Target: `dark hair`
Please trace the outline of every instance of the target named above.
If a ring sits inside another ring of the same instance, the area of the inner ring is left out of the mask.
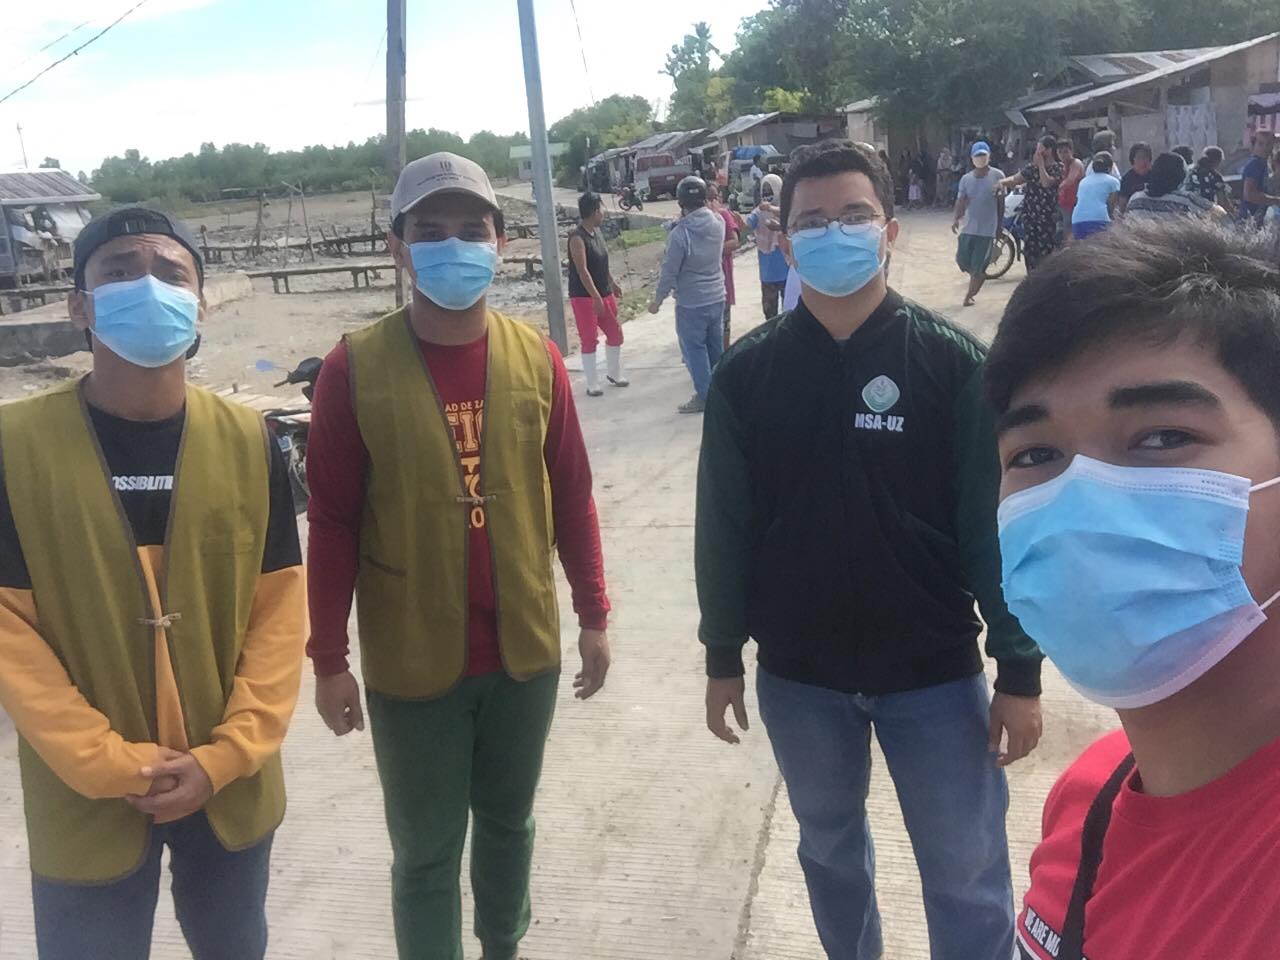
[[[1159,155],[1154,161],[1148,177],[1146,191],[1149,196],[1158,197],[1174,192],[1180,187],[1186,178],[1187,166],[1180,154],[1170,152]]]
[[[500,239],[505,238],[505,217],[502,209],[494,208],[489,211],[491,214],[496,236]],[[392,223],[392,233],[400,240],[404,240],[404,224],[407,211],[396,216]]]
[[[1058,144],[1057,138],[1051,134],[1045,134],[1040,140],[1040,145],[1046,150],[1055,150]]]
[[[1174,146],[1171,152],[1181,157],[1188,166],[1194,163],[1194,154],[1191,148],[1185,145]]]
[[[1069,244],[1021,282],[1008,303],[984,368],[988,396],[999,414],[1007,411],[1017,390],[1036,377],[1053,374],[1085,352],[1117,339],[1137,339],[1163,346],[1188,333],[1216,351],[1217,358],[1280,430],[1280,315],[1280,231],[1240,231],[1198,218],[1181,217],[1126,223],[1091,238],[1089,243]]]
[[[1139,153],[1146,153],[1149,158],[1154,155],[1151,145],[1145,142],[1140,141],[1135,143],[1130,147],[1129,154],[1129,161],[1132,166],[1134,164]]]
[[[1111,153],[1104,150],[1095,152],[1092,163],[1092,168],[1094,172],[1103,173],[1110,173],[1114,164],[1114,160]]]
[[[585,220],[591,217],[600,210],[603,205],[601,197],[596,193],[591,191],[587,191],[580,196],[578,202],[578,208],[581,220]]]
[[[1207,146],[1203,151],[1198,163],[1200,167],[1205,168],[1221,164],[1224,158],[1224,152],[1219,146]]]
[[[798,148],[791,155],[791,164],[783,183],[780,205],[780,217],[785,230],[796,186],[802,180],[823,178],[846,172],[862,173],[869,178],[887,219],[894,217],[894,187],[892,177],[887,167],[876,154],[846,139],[830,139],[817,144]]]
[[[1112,153],[1115,148],[1115,132],[1107,129],[1096,132],[1092,139],[1092,150],[1095,154],[1102,152]]]

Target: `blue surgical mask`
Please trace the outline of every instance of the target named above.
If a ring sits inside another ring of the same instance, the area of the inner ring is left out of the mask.
[[[791,241],[796,270],[803,282],[812,289],[829,297],[846,297],[862,289],[880,272],[884,264],[880,249],[884,228],[874,223],[852,226],[833,221],[823,230],[796,230]]]
[[[1246,478],[1200,469],[1121,467],[1078,455],[1060,477],[1005,498],[998,510],[1004,593],[1008,607],[1069,682],[1088,699],[1115,708],[1137,708],[1163,700],[1189,686],[1222,660],[1267,619],[1263,612],[1280,594],[1259,606],[1240,572],[1250,494],[1280,483],[1280,478],[1253,487]]]
[[[442,241],[420,242],[410,244],[410,253],[416,276],[416,287],[430,300],[447,310],[461,311],[472,307],[485,293],[493,281],[499,263],[496,243],[467,241],[452,237]]]
[[[199,313],[199,298],[189,290],[163,282],[149,274],[134,280],[104,284],[91,291],[94,317],[93,336],[119,357],[137,366],[149,368],[163,367],[185,355],[197,340],[197,321]]]

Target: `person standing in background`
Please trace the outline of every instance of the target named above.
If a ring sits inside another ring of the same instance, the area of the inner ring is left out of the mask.
[[[1240,219],[1251,222],[1260,227],[1263,223],[1269,206],[1280,205],[1280,195],[1267,192],[1266,187],[1269,174],[1268,164],[1275,139],[1274,134],[1268,131],[1254,132],[1251,142],[1252,154],[1242,170],[1243,199],[1239,211]]]
[[[1184,186],[1187,190],[1196,194],[1212,203],[1216,203],[1224,209],[1229,216],[1235,216],[1235,208],[1225,181],[1219,171],[1225,155],[1221,148],[1216,146],[1208,146],[1204,150],[1200,158],[1188,173]]]
[[[311,639],[307,647],[316,672],[316,711],[337,737],[365,728],[359,684],[348,666],[348,629],[353,591],[357,597],[362,671],[392,853],[392,904],[398,953],[401,960],[455,960],[463,955],[460,873],[470,818],[474,927],[486,960],[514,960],[532,917],[529,885],[534,849],[534,802],[558,693],[562,659],[554,558],[558,551],[578,618],[582,668],[572,683],[582,701],[602,690],[609,670],[608,603],[590,468],[567,372],[558,349],[535,329],[487,308],[487,298],[503,245],[496,197],[483,168],[466,158],[441,151],[406,164],[393,193],[389,249],[415,285],[408,305],[345,337],[327,356],[315,392],[308,452]]]
[[[1123,174],[1117,207],[1119,213],[1124,214],[1131,199],[1137,192],[1145,191],[1154,156],[1151,146],[1143,141],[1131,145],[1129,152],[1130,169]]]
[[[1057,139],[1051,135],[1047,135],[1037,143],[1032,161],[1019,172],[1001,181],[1001,187],[1007,190],[1024,185],[1025,195],[1020,212],[1024,227],[1024,254],[1027,270],[1034,270],[1044,258],[1050,255],[1056,248],[1058,217],[1058,189],[1063,177],[1064,167],[1055,158]]]
[[[1226,218],[1225,211],[1211,201],[1206,200],[1196,193],[1183,190],[1187,172],[1182,156],[1171,152],[1160,155],[1156,158],[1149,173],[1147,189],[1132,196],[1125,215],[1130,218],[1158,218],[1172,216],[1186,216]]]
[[[1097,132],[1092,139],[1091,148],[1091,157],[1086,167],[1092,169],[1092,159],[1100,153],[1106,152],[1112,158],[1112,166],[1108,173],[1119,180],[1122,175],[1114,159],[1115,155],[1116,134],[1108,128]]]
[[[1058,190],[1058,204],[1061,215],[1061,222],[1065,232],[1063,237],[1064,241],[1069,238],[1074,210],[1076,204],[1078,184],[1084,177],[1086,172],[1082,161],[1074,156],[1074,146],[1069,138],[1058,139],[1056,151],[1057,157],[1064,171]]]
[[[1179,145],[1172,148],[1171,152],[1181,157],[1189,169],[1195,162],[1194,154],[1190,146],[1184,145]]]
[[[689,176],[680,181],[676,190],[682,216],[672,224],[669,231],[657,287],[647,310],[656,315],[666,298],[674,293],[676,301],[676,329],[683,359],[693,382],[695,394],[676,409],[679,414],[696,414],[704,411],[712,372],[723,351],[725,284],[723,257],[726,225],[724,219],[707,208],[707,186],[700,178]]]
[[[935,161],[928,149],[927,142],[921,140],[920,159],[921,177],[925,204],[930,207],[936,202],[936,191]]]
[[[1077,192],[1077,200],[1072,216],[1073,239],[1082,240],[1109,227],[1113,218],[1120,189],[1120,180],[1110,172],[1115,166],[1111,153],[1099,150],[1092,158],[1090,171],[1080,182]]]
[[[937,205],[945,206],[950,202],[951,190],[951,169],[953,162],[953,157],[949,146],[944,144],[940,150],[936,165],[936,186],[935,200]]]
[[[786,257],[780,242],[783,234],[778,222],[779,210],[777,203],[782,191],[783,181],[779,175],[771,174],[762,182],[760,205],[745,218],[745,224],[754,234],[757,250],[764,319],[770,319],[778,314],[780,298],[785,290],[788,268]]]
[[[708,183],[708,207],[725,221],[725,240],[723,248],[722,268],[726,291],[723,340],[726,350],[731,342],[731,312],[736,300],[734,276],[734,254],[740,245],[740,236],[739,232],[742,227],[742,220],[724,204],[719,189],[712,183]]]
[[[581,355],[588,397],[603,396],[597,365],[597,349],[600,330],[604,331],[606,339],[607,378],[614,387],[626,387],[630,384],[622,370],[622,348],[624,337],[618,314],[618,299],[622,290],[611,275],[608,245],[602,229],[605,216],[602,199],[596,193],[587,192],[578,199],[580,223],[570,234],[567,245],[569,257],[568,282],[570,303],[581,342]]]
[[[990,166],[990,147],[985,141],[977,141],[970,149],[974,169],[961,179],[952,227],[953,233],[959,232],[956,260],[960,270],[969,276],[969,285],[963,306],[972,306],[985,281],[985,270],[990,260],[992,245],[1003,221],[1004,197],[998,186],[1004,175],[1003,171]]]

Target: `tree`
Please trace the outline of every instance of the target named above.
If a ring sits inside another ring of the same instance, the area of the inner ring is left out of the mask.
[[[692,33],[685,35],[681,43],[672,46],[662,72],[671,77],[675,88],[668,116],[668,124],[675,129],[692,129],[707,126],[707,94],[711,76],[711,55],[720,53],[711,40],[710,28],[704,21],[694,24]]]
[[[790,91],[776,86],[766,91],[764,99],[765,111],[800,112],[804,110],[806,99],[804,94],[794,91]]]
[[[40,168],[45,169],[61,169],[61,165],[58,159],[50,157],[45,157],[40,164]]]
[[[1193,0],[1164,0],[1157,4],[1134,5],[1134,24],[1129,32],[1129,49],[1172,49],[1236,43],[1274,31],[1280,23],[1280,0],[1215,0],[1211,3],[1200,3]]]
[[[655,129],[652,107],[643,96],[612,95],[588,107],[579,108],[552,124],[548,132],[549,141],[568,143],[569,149],[559,160],[558,181],[568,184],[577,184],[579,171],[589,157],[611,147],[626,145],[652,133]]]

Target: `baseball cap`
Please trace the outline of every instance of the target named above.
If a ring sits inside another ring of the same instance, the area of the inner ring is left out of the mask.
[[[96,250],[114,239],[124,236],[152,234],[171,237],[184,246],[192,255],[196,264],[201,289],[204,281],[204,262],[198,241],[185,223],[163,212],[147,207],[133,206],[118,209],[93,219],[80,232],[74,242],[73,254],[74,282],[77,289],[85,290],[85,272],[88,261]]]
[[[391,209],[393,221],[427,197],[439,193],[459,193],[472,195],[484,201],[496,211],[500,209],[488,177],[480,165],[464,157],[448,152],[438,152],[412,161],[403,168],[393,193]]]
[[[975,157],[981,154],[990,155],[991,153],[991,149],[988,143],[984,141],[976,141],[971,147],[970,153],[971,157]]]

